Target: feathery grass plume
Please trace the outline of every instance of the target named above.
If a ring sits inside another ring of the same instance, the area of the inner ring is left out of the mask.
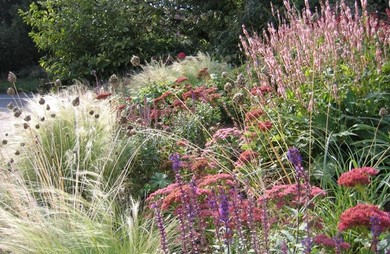
[[[160,239],[158,230],[152,219],[143,216],[139,202],[132,199],[127,202],[129,209],[119,210],[116,198],[116,194],[122,186],[117,186],[110,190],[104,191],[100,188],[103,184],[85,179],[85,187],[90,193],[94,193],[93,199],[87,200],[73,194],[66,193],[52,186],[44,186],[32,183],[27,179],[23,178],[18,172],[11,173],[2,171],[0,189],[1,196],[0,203],[0,249],[7,252],[24,254],[35,253],[86,253],[160,253],[159,243]],[[166,221],[167,240],[171,240],[176,224]]]
[[[122,140],[119,135],[119,130],[116,126],[116,109],[107,101],[95,100],[95,94],[81,86],[75,86],[56,94],[49,94],[42,98],[28,99],[24,114],[30,118],[28,126],[39,126],[39,128],[31,128],[25,129],[18,127],[27,124],[21,120],[11,132],[13,148],[20,151],[20,155],[15,162],[15,168],[23,172],[33,180],[38,182],[42,185],[53,186],[65,192],[83,194],[83,188],[82,179],[87,178],[99,179],[104,178],[106,186],[115,184],[119,176],[128,174],[131,156],[124,153],[127,146],[126,140]],[[96,113],[92,116],[88,113],[92,110]],[[23,147],[19,147],[20,142],[26,145]]]
[[[220,63],[212,60],[210,56],[203,53],[199,53],[195,56],[188,56],[183,60],[179,62],[175,62],[171,65],[167,65],[161,61],[151,61],[151,62],[141,66],[143,71],[139,73],[132,76],[129,82],[131,85],[130,89],[137,91],[147,86],[155,84],[160,84],[166,82],[174,82],[178,77],[183,76],[188,78],[193,81],[197,79],[198,72],[202,69],[207,68],[209,73],[221,73],[229,69],[226,63]]]

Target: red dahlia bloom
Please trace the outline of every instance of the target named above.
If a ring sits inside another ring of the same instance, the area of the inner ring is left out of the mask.
[[[357,185],[366,185],[370,183],[369,175],[370,176],[375,176],[378,172],[379,171],[371,167],[363,167],[361,168],[356,168],[344,173],[339,177],[338,181],[338,185],[343,186],[349,187],[353,187]]]
[[[350,208],[346,210],[341,214],[338,226],[339,231],[343,231],[355,227],[359,227],[363,226],[369,229],[372,227],[372,218],[376,218],[378,230],[382,232],[385,230],[390,228],[390,213],[380,210],[377,206],[368,204],[359,204],[354,207]]]

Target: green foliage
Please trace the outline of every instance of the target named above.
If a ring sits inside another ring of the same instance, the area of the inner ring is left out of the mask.
[[[94,69],[99,75],[107,76],[119,69],[128,68],[132,55],[137,55],[145,59],[158,54],[172,50],[176,42],[165,34],[160,20],[157,15],[159,10],[146,2],[135,3],[129,0],[123,1],[117,0],[113,1],[101,0],[93,2],[84,0],[48,0],[31,4],[29,10],[21,13],[25,22],[32,26],[33,30],[30,34],[39,49],[48,53],[41,60],[41,65],[52,75],[63,78],[91,77],[91,73]]]
[[[22,19],[18,16],[18,9],[26,9],[33,0],[17,0],[13,1],[3,0],[1,4],[0,15],[0,36],[1,40],[0,45],[0,74],[5,74],[9,71],[16,71],[36,64],[39,56],[37,50],[36,50],[32,41],[28,36],[29,28],[24,24]]]

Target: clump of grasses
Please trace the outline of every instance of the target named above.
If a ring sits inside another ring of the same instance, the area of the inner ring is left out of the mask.
[[[2,172],[0,192],[1,193],[0,208],[0,250],[15,253],[137,253],[159,253],[160,249],[159,245],[160,241],[159,232],[152,218],[143,217],[139,202],[132,199],[126,200],[127,209],[119,209],[116,196],[119,191],[115,189],[102,190],[98,187],[104,185],[95,181],[84,181],[84,185],[88,192],[94,194],[92,199],[87,200],[74,194],[66,193],[53,186],[41,186],[29,181],[16,172]],[[175,223],[171,224],[166,228],[167,240],[174,234]]]
[[[209,73],[221,73],[230,69],[226,63],[220,63],[212,60],[209,54],[199,53],[195,56],[186,56],[184,60],[175,61],[171,64],[167,64],[161,61],[152,61],[144,66],[141,66],[143,71],[139,73],[132,76],[129,81],[131,89],[136,91],[150,85],[155,85],[165,83],[170,83],[175,81],[179,77],[184,76],[188,78],[193,81],[198,79],[197,78],[200,69],[207,69]]]
[[[10,162],[9,167],[13,170],[22,171],[32,179],[48,186],[53,186],[65,192],[75,192],[82,191],[83,186],[79,186],[80,180],[85,177],[102,178],[106,184],[114,184],[120,175],[126,175],[129,168],[129,157],[123,155],[126,145],[126,140],[120,138],[118,128],[116,124],[117,118],[113,98],[112,102],[98,100],[96,94],[81,86],[76,86],[56,94],[52,94],[27,100],[27,103],[23,109],[18,109],[21,114],[15,115],[17,121],[16,125],[12,126],[8,136],[8,157]]]

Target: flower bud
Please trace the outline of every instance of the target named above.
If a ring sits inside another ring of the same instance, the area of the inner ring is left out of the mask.
[[[10,70],[8,76],[8,81],[11,83],[16,83],[17,79],[16,75],[12,72]]]

